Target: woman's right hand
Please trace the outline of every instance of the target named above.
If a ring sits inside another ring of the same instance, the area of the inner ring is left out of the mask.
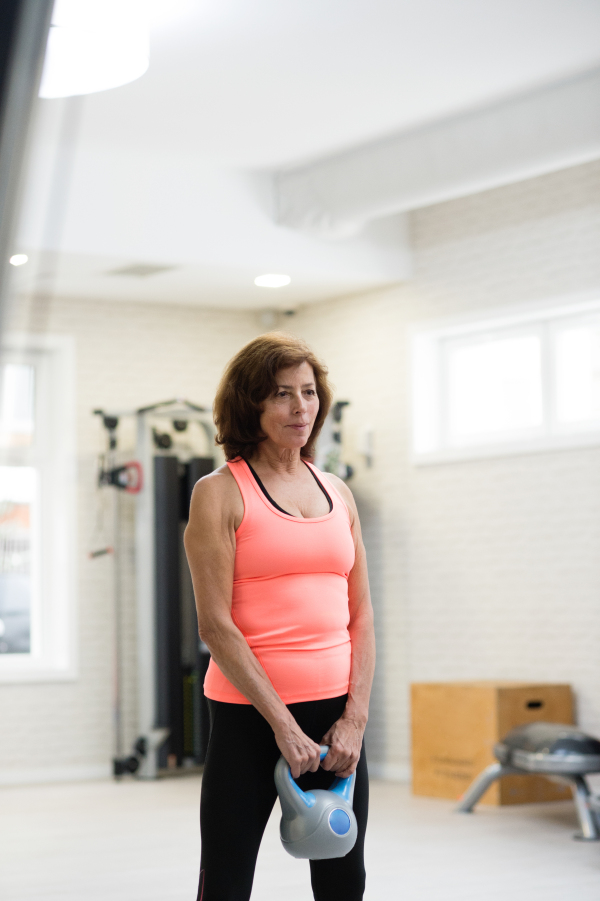
[[[295,779],[307,771],[316,772],[320,764],[320,745],[311,740],[300,728],[294,719],[290,716],[290,721],[274,729],[275,740],[282,754],[289,764],[292,777]]]

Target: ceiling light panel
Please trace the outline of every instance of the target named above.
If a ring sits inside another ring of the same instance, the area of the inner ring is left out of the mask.
[[[129,83],[144,74],[149,65],[149,25],[147,4],[142,0],[56,0],[49,32],[40,93],[42,98],[54,98],[94,93]]]
[[[290,284],[291,280],[290,276],[283,274],[270,273],[259,276],[254,280],[254,284],[259,287],[276,288],[283,287]]]

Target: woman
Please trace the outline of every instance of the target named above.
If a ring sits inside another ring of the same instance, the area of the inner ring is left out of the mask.
[[[274,332],[251,341],[230,361],[217,392],[214,411],[218,443],[224,447],[227,464],[199,481],[194,488],[185,545],[194,585],[200,634],[212,655],[204,686],[211,717],[211,730],[202,786],[201,807],[202,856],[198,901],[247,901],[250,897],[256,860],[263,832],[276,800],[273,770],[282,753],[302,788],[329,788],[334,776],[346,777],[357,770],[354,804],[359,830],[356,846],[343,858],[310,862],[312,888],[316,901],[361,901],[365,882],[363,851],[368,806],[368,778],[363,743],[375,658],[373,624],[365,554],[355,502],[347,486],[334,475],[320,473],[309,461],[332,399],[326,370],[302,340]],[[327,756],[320,762],[320,743],[331,746]]]

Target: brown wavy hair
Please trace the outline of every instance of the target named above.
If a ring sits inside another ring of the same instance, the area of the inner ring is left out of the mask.
[[[332,403],[332,390],[327,378],[328,370],[303,340],[291,335],[279,332],[270,332],[262,335],[245,345],[229,362],[218,386],[213,409],[214,419],[217,431],[215,442],[222,446],[227,460],[231,460],[239,456],[245,459],[251,458],[257,447],[265,438],[260,431],[260,420],[263,402],[277,390],[276,374],[282,369],[307,362],[313,369],[319,402],[319,410],[312,430],[307,442],[301,449],[301,456],[311,458],[314,454],[314,445]]]

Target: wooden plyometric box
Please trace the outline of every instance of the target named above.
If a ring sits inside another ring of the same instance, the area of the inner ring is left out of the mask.
[[[570,685],[505,681],[476,681],[449,683],[420,683],[411,685],[412,719],[412,784],[413,794],[458,799],[482,770],[495,761],[493,746],[517,725],[537,721],[573,724],[573,697]],[[569,788],[540,776],[506,776],[493,784],[483,796],[482,803],[500,805],[559,800],[572,797]]]

